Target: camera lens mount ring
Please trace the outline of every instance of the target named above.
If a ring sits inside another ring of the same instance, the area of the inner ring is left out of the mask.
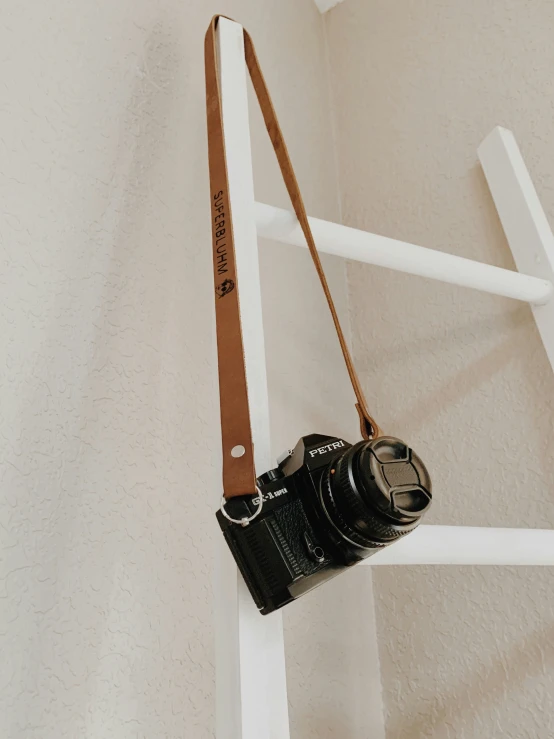
[[[256,485],[256,490],[258,494],[258,503],[256,511],[249,517],[244,517],[240,519],[236,519],[231,517],[225,510],[226,500],[223,495],[222,498],[220,508],[221,512],[225,518],[229,521],[233,523],[238,524],[244,527],[248,526],[260,513],[263,507],[263,496],[259,487]]]

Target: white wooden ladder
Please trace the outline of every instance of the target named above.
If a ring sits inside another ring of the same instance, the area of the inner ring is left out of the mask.
[[[478,155],[519,272],[511,271],[317,219],[309,219],[320,251],[416,275],[529,302],[550,362],[554,366],[554,238],[512,132],[497,126],[478,148]],[[221,17],[217,29],[225,142],[228,160],[229,192],[235,235],[237,268],[241,289],[241,317],[257,473],[275,466],[270,456],[269,417],[257,236],[285,243],[306,246],[294,213],[255,202],[248,112],[247,87],[242,26]],[[215,587],[216,607],[217,739],[288,739],[289,734],[282,619],[280,612],[264,617],[260,616],[242,580],[225,543],[220,536]],[[554,531],[437,526],[420,526],[416,531],[365,561],[368,566],[413,564],[554,565]],[[214,502],[221,500],[221,489],[214,492]]]

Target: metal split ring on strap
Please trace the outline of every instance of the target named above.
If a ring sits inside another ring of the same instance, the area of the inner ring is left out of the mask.
[[[244,527],[248,526],[252,520],[254,520],[260,513],[263,507],[263,496],[259,487],[257,485],[256,490],[258,494],[258,502],[256,511],[249,517],[244,517],[240,519],[234,519],[226,512],[225,508],[226,500],[223,495],[222,498],[220,509],[224,517],[229,521],[233,523],[238,524]]]

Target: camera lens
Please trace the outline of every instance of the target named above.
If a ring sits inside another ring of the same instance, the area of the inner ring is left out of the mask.
[[[321,481],[321,502],[330,521],[343,537],[358,546],[365,548],[376,548],[384,546],[414,529],[430,505],[432,497],[430,476],[420,457],[403,442],[393,437],[381,437],[375,440],[360,442],[352,447],[326,469]]]

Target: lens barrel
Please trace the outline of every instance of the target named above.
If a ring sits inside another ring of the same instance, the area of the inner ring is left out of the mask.
[[[345,539],[360,547],[373,549],[383,547],[412,530],[419,524],[421,518],[430,506],[432,498],[430,476],[420,457],[403,442],[395,437],[381,437],[375,440],[359,442],[328,466],[323,475],[320,490],[322,504],[330,521]]]

